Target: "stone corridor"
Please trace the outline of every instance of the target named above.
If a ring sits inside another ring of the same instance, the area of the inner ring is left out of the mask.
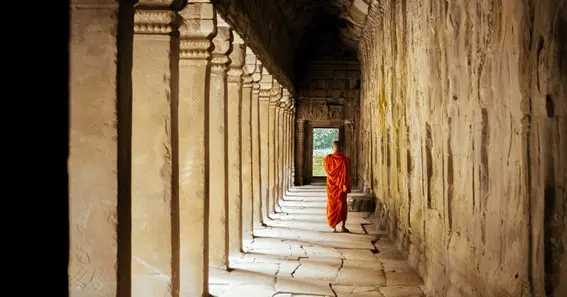
[[[259,297],[263,296],[506,297],[566,297],[567,289],[567,0],[70,0],[69,13],[69,152],[67,157],[69,237],[68,286],[71,297]],[[324,144],[339,140],[357,191],[349,195],[350,234],[331,234],[325,221],[324,176],[313,176],[314,163],[333,151]],[[322,128],[337,129],[338,139],[317,140],[313,131]]]
[[[304,296],[353,297],[414,297],[423,296],[420,287],[423,283],[418,274],[413,270],[384,233],[377,232],[370,212],[350,212],[346,227],[350,229],[351,233],[330,233],[325,214],[326,194],[324,186],[303,186],[292,188],[280,203],[281,209],[266,226],[254,230],[255,238],[245,243],[245,252],[242,256],[231,259],[232,271],[220,270],[212,270],[209,282],[211,295],[219,297],[279,297]]]

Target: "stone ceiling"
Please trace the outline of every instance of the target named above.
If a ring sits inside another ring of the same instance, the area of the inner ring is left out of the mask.
[[[316,42],[309,42],[306,37],[321,36],[319,35],[327,36],[331,34],[337,34],[341,39],[345,46],[352,50],[356,49],[366,17],[370,0],[268,0],[276,2],[280,8],[286,22],[289,31],[294,33],[292,40],[297,49],[307,46],[317,46]]]
[[[287,87],[294,82],[296,77],[301,75],[310,59],[315,58],[328,57],[333,59],[342,58],[356,58],[357,47],[368,10],[370,0],[219,0],[214,1],[219,12],[236,31],[248,41],[250,46],[261,59],[272,74]]]

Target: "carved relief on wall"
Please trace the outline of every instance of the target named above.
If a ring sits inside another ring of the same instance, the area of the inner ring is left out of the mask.
[[[303,100],[299,102],[297,112],[297,118],[305,120],[337,120],[341,121],[344,120],[346,107],[341,104],[328,104],[326,100],[317,100],[312,99],[308,100]]]

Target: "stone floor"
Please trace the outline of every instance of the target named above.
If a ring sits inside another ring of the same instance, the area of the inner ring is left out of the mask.
[[[327,227],[325,214],[326,194],[323,186],[306,186],[292,189],[281,203],[281,211],[269,222],[268,227],[255,230],[255,238],[248,241],[245,247],[246,253],[231,260],[232,272],[211,269],[210,290],[212,296],[221,297],[289,297],[294,296],[365,297],[412,297],[423,296],[421,289],[422,280],[406,262],[403,257],[386,237],[381,234],[370,231],[372,225],[368,213],[349,213],[347,225],[351,233],[331,233]]]

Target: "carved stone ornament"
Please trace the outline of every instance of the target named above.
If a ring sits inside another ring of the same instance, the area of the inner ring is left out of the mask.
[[[152,10],[136,9],[134,16],[134,32],[138,34],[168,34],[172,32],[172,25],[175,17],[173,11],[167,10]]]
[[[214,9],[211,3],[188,3],[178,14],[182,19],[182,23],[179,29],[180,35],[180,58],[189,59],[207,59],[210,55],[210,51],[212,44],[212,36],[215,32],[215,16]]]
[[[305,100],[298,106],[297,111],[297,118],[305,120],[343,120],[344,108],[343,106],[330,106],[324,101],[320,101],[312,102],[308,100]]]

